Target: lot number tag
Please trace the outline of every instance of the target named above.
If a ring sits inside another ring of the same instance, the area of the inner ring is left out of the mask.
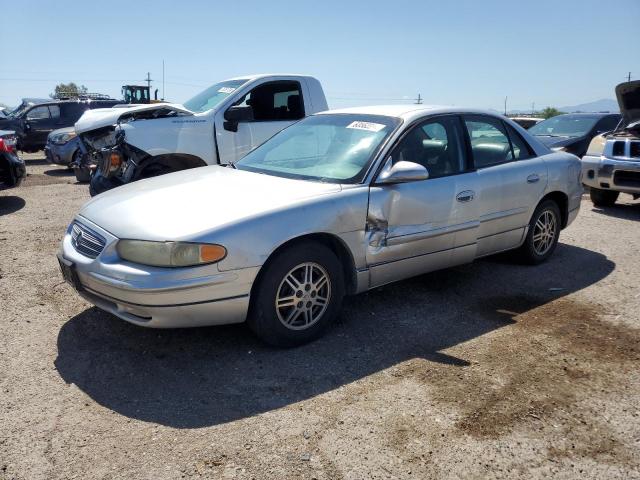
[[[376,123],[359,121],[354,121],[345,128],[365,130],[375,132],[377,132],[385,128],[385,125]]]
[[[235,91],[235,88],[229,87],[223,87],[218,90],[219,93],[224,93],[229,94]]]

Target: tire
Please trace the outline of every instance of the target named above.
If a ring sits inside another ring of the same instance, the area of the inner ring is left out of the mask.
[[[590,188],[590,197],[594,205],[600,207],[610,207],[614,205],[618,198],[619,192],[615,191]]]
[[[342,267],[337,257],[329,248],[315,242],[305,242],[288,248],[277,254],[266,265],[253,289],[251,306],[247,322],[249,326],[262,341],[275,347],[294,347],[310,342],[320,337],[335,318],[340,310],[345,289]],[[303,276],[312,271],[311,282],[305,281]],[[282,305],[277,309],[276,303],[280,297]],[[326,297],[326,303],[320,300]]]
[[[518,251],[520,260],[527,264],[536,265],[546,261],[553,253],[557,245],[561,228],[561,216],[559,206],[552,200],[545,200],[539,204],[531,218],[526,238],[523,244]]]
[[[91,178],[91,172],[89,168],[85,166],[81,167],[74,167],[73,169],[75,174],[76,180],[80,183],[85,183],[90,182]]]

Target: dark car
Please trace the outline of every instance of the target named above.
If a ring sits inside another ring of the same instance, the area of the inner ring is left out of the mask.
[[[565,114],[552,117],[529,128],[527,131],[552,150],[569,152],[579,157],[584,156],[593,137],[602,133],[614,130],[622,118],[620,114],[600,113],[575,113],[573,114]]]
[[[49,133],[60,128],[73,126],[86,110],[98,108],[109,108],[123,101],[113,99],[111,100],[54,100],[44,103],[29,103],[13,111],[7,118],[0,122],[0,128],[15,131],[17,138],[17,149],[26,152],[33,152],[41,150],[45,147]]]
[[[15,148],[16,142],[16,137],[14,132],[0,130],[0,190],[16,187],[20,184],[26,175],[26,170],[24,162],[17,156]]]

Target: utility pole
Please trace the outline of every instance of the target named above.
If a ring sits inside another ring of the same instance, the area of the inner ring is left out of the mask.
[[[423,100],[419,92],[417,99],[415,99],[415,104],[422,104],[423,102]]]
[[[504,104],[504,114],[506,117],[507,113],[507,101],[508,97],[506,96],[505,95]]]
[[[162,99],[164,102],[165,96],[165,62],[163,58],[162,65]]]
[[[628,72],[627,81],[630,82],[631,80],[631,72]]]
[[[535,102],[532,102],[532,112],[531,112],[533,116],[535,113]]]
[[[147,78],[144,80],[148,83],[149,91],[150,89],[152,80],[150,74],[150,72],[147,73]]]

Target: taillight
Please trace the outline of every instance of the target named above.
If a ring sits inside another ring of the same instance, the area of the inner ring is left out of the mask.
[[[15,137],[0,137],[0,152],[7,152],[11,153],[15,151],[15,146],[16,144]]]

